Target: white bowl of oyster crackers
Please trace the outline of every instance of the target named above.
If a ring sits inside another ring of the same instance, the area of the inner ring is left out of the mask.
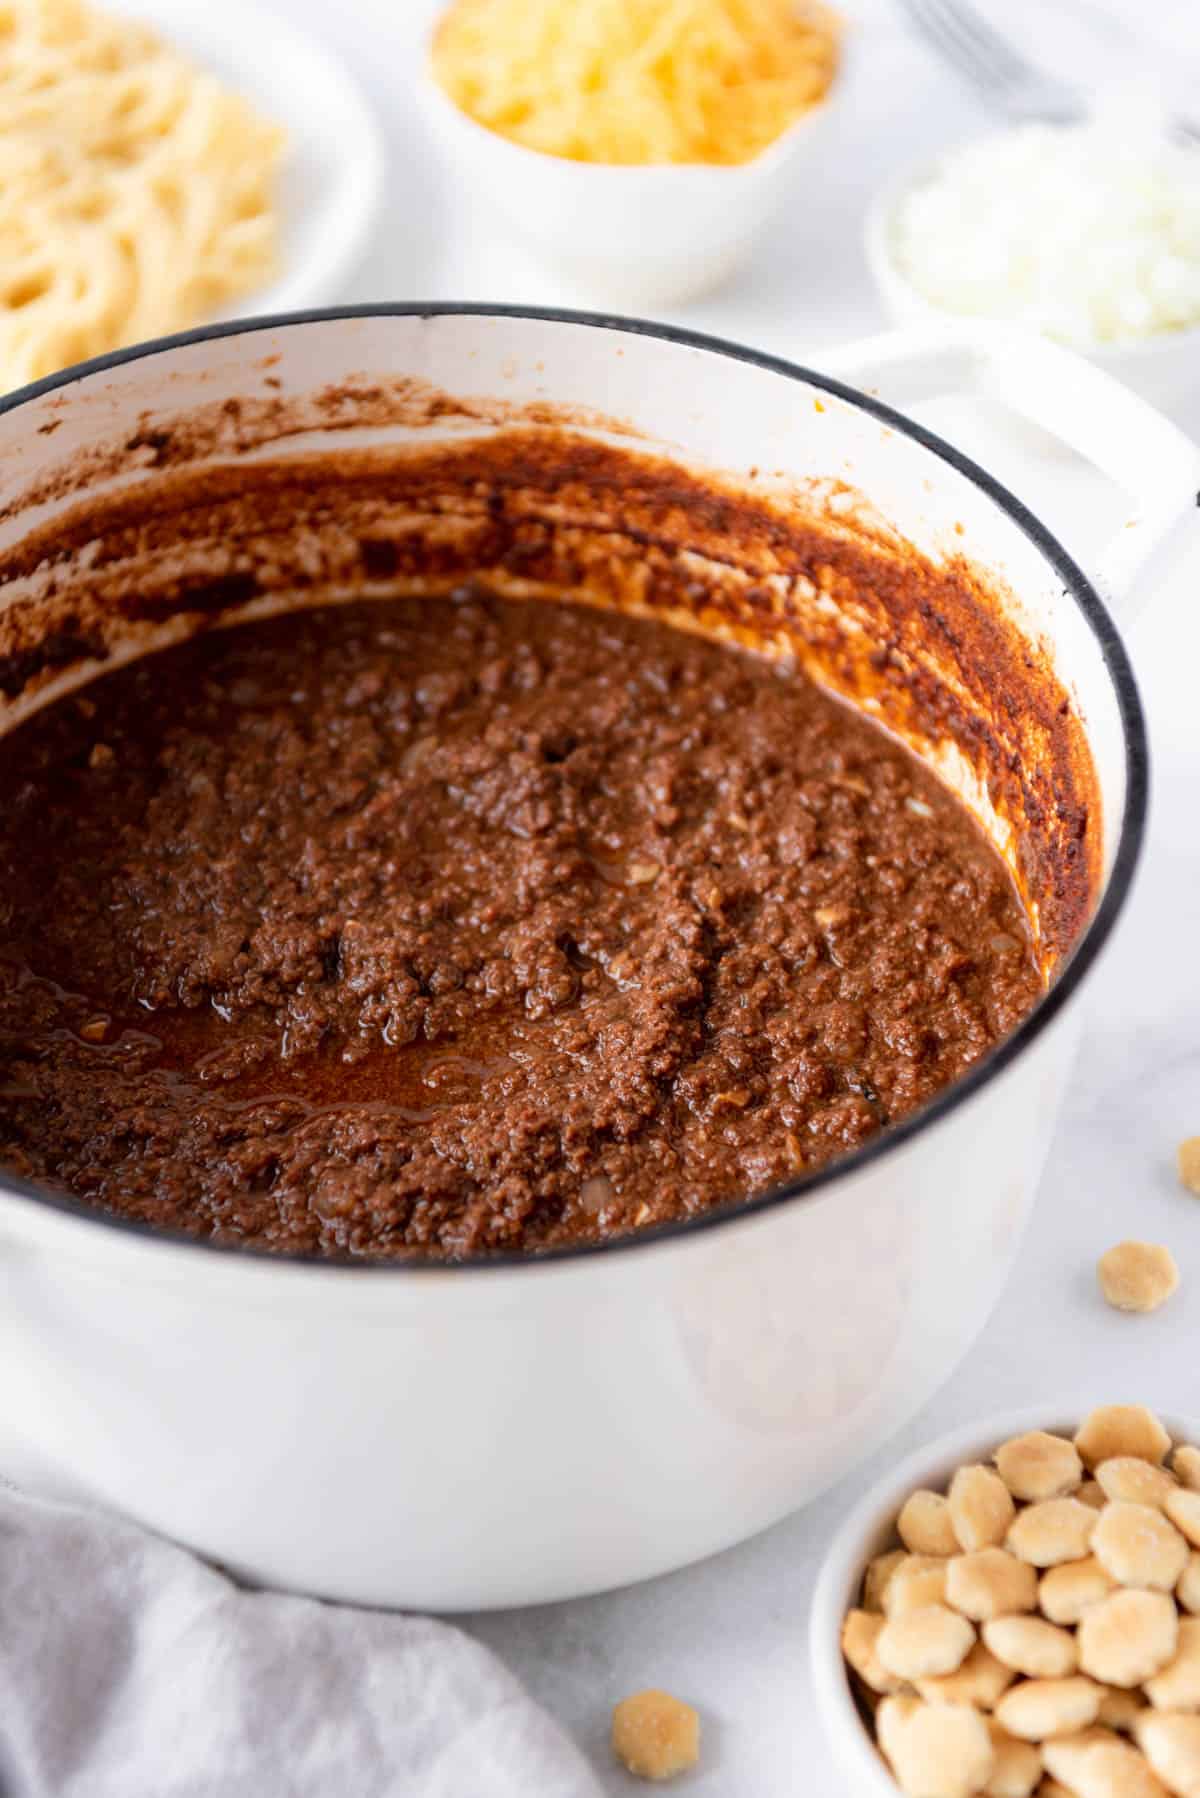
[[[1200,1798],[1200,1429],[1123,1403],[1069,1419],[1028,1412],[977,1423],[928,1446],[888,1473],[847,1520],[829,1551],[813,1602],[811,1645],[818,1701],[849,1792],[880,1798],[973,1798]]]

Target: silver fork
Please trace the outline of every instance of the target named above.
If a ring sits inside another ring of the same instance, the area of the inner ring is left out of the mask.
[[[1080,117],[1084,110],[1084,97],[1078,89],[1043,73],[966,0],[902,0],[914,28],[992,108],[1014,118],[1065,121]],[[1200,124],[1176,118],[1171,121],[1171,135],[1192,145],[1200,144]]]

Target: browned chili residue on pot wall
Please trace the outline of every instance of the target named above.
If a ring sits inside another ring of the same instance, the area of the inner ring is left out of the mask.
[[[796,794],[832,771],[803,765],[803,744],[818,742],[834,717],[838,754],[848,754],[838,730],[864,737],[879,765],[903,769],[919,802],[932,804],[951,886],[963,855],[971,868],[993,869],[978,916],[989,928],[964,949],[962,917],[929,921],[971,966],[967,995],[984,1024],[939,1039],[937,1027],[914,1027],[910,1043],[924,1045],[902,1080],[892,1078],[906,1055],[886,1048],[885,1021],[866,1010],[839,1050],[821,1035],[810,1099],[786,1101],[801,1110],[785,1122],[761,1053],[748,1055],[762,1090],[742,1079],[724,1051],[699,1083],[696,1116],[707,1115],[716,1137],[733,1144],[719,1179],[696,1184],[693,1168],[675,1184],[637,1174],[633,1162],[610,1165],[603,1158],[621,1138],[618,1126],[558,1169],[571,1191],[530,1177],[526,1197],[487,1198],[488,1183],[514,1174],[473,1175],[452,1198],[429,1169],[401,1178],[394,1167],[383,1186],[399,1199],[377,1231],[367,1221],[370,1209],[313,1208],[317,1169],[303,1195],[303,1214],[280,1203],[276,1191],[286,1157],[265,1152],[258,1167],[251,1149],[218,1153],[215,1139],[190,1151],[222,1165],[226,1200],[238,1182],[256,1193],[258,1224],[201,1204],[195,1227],[279,1246],[351,1253],[444,1252],[453,1254],[574,1239],[584,1230],[622,1230],[695,1211],[818,1165],[919,1103],[996,1041],[1033,1002],[1040,982],[1029,959],[1004,998],[980,945],[993,938],[1001,959],[1024,934],[1019,911],[996,924],[998,867],[955,801],[874,729],[848,719],[811,687],[806,674],[833,692],[868,708],[900,737],[922,749],[950,746],[970,766],[1007,838],[1010,867],[1031,914],[1041,977],[1051,977],[1088,917],[1098,884],[1100,817],[1094,773],[1082,728],[1044,655],[1005,618],[989,585],[960,558],[938,563],[921,557],[890,534],[841,511],[833,516],[812,496],[766,496],[744,485],[685,468],[635,442],[599,441],[555,418],[546,424],[500,410],[475,434],[450,443],[328,452],[266,457],[251,468],[197,463],[215,444],[211,415],[190,445],[183,425],[161,434],[149,423],[129,455],[156,463],[154,478],[94,500],[84,497],[0,556],[9,602],[0,619],[0,697],[10,719],[23,717],[85,676],[160,645],[295,606],[361,599],[420,600],[416,616],[427,619],[440,606],[461,631],[472,606],[492,607],[493,622],[470,642],[470,655],[488,654],[494,662],[519,655],[516,637],[524,633],[545,674],[547,706],[555,704],[555,669],[561,677],[564,714],[589,665],[578,633],[599,632],[607,655],[624,655],[633,666],[687,669],[696,692],[736,692],[738,705],[772,722],[781,742],[795,741],[801,761],[774,766],[770,778]],[[10,931],[9,992],[37,992],[40,1004],[68,1007],[61,1024],[69,1037],[95,1016],[111,1015],[102,1040],[87,1049],[88,1066],[115,1065],[114,1049],[179,1080],[192,1065],[189,1057],[211,1058],[203,1090],[218,1096],[198,1110],[211,1118],[238,1097],[219,1074],[221,1042],[195,1036],[198,1016],[207,1032],[222,1020],[204,1008],[229,1003],[220,981],[190,985],[181,964],[170,977],[178,1028],[159,1011],[150,1023],[128,1015],[120,994],[83,990],[67,966],[38,968],[32,945]],[[367,1108],[383,1104],[419,1113],[429,1109],[413,1097],[433,1069],[410,1054],[405,1065],[414,1079],[401,1095],[391,1072],[384,1097],[376,1047],[343,1061],[340,1049],[363,1032],[331,1014],[311,1042],[291,1017],[289,1047],[303,1043],[310,1077],[323,1085],[289,1093],[307,1105],[333,1103],[344,1078]],[[809,934],[796,969],[815,953],[825,984],[840,985],[803,1001],[816,1009],[866,1003],[850,991],[881,944],[865,940],[854,967],[845,965],[837,937],[865,922],[813,923],[822,882],[806,885]],[[259,630],[284,632],[273,640],[277,658],[290,633],[299,632],[314,657],[329,655],[330,729],[352,733],[353,718],[338,711],[338,667],[352,688],[354,659],[333,622],[315,618],[307,624],[256,626],[244,639],[248,655]],[[856,824],[859,854],[900,855],[899,838],[890,844],[874,776],[859,774],[850,755],[848,787],[828,789],[825,825],[842,820],[841,808],[863,805],[884,835],[873,845]],[[653,1051],[638,1049],[645,1078],[673,1083],[696,1057],[703,1059],[705,1003],[687,995],[689,978],[707,992],[704,970],[694,967],[682,981],[676,1025],[701,1034],[656,1076]],[[548,957],[567,956],[562,992],[581,1004],[592,973],[608,981],[608,960],[621,957],[611,941],[596,958],[577,944],[578,967],[556,932],[544,944]],[[745,815],[736,790],[744,782],[750,807],[766,776],[736,731],[720,747],[730,778],[729,807],[739,818]],[[659,871],[645,894],[619,880],[620,907],[656,911],[689,875],[685,857],[676,869],[660,844]],[[335,908],[316,932],[314,952],[328,982],[333,940],[341,958],[364,918],[346,917]],[[432,976],[414,963],[404,967],[426,1008],[415,1028],[436,1062],[445,1046],[436,1026],[438,993],[421,991]],[[718,943],[715,967],[738,950],[755,950],[751,912],[738,900],[724,917],[732,939]],[[758,905],[766,890],[768,864],[788,887],[780,844],[798,818],[780,798],[774,806],[780,836],[759,870]],[[745,863],[748,849],[738,824],[715,819],[720,838],[703,852],[731,866]],[[281,1013],[305,1009],[304,990],[321,985],[312,968],[303,968],[278,989]],[[252,1069],[253,1056],[235,1077],[248,1081],[241,1098],[256,1105],[289,1098]],[[594,610],[558,626],[547,605],[565,598],[637,616],[623,623]],[[760,651],[780,663],[788,678],[780,680],[767,663],[680,636],[665,626]],[[238,637],[221,637],[205,648],[175,653],[211,658],[210,672],[236,660]],[[491,1019],[497,1040],[466,1060],[487,1065],[494,1050],[499,1077],[510,1079],[504,1026]],[[516,1004],[525,1029],[539,976],[533,975],[503,1002]],[[27,1140],[15,1160],[37,1176],[56,1171]],[[114,778],[100,741],[98,766],[86,765],[94,785]],[[732,1094],[719,1127],[705,1109],[717,1095]],[[924,815],[905,814],[926,854]],[[469,726],[477,738],[487,739],[487,706]],[[865,919],[895,926],[874,901],[865,908]],[[785,982],[777,1001],[785,1010],[802,999]],[[318,1022],[331,995],[325,990],[307,1009]],[[345,628],[358,643],[366,627],[347,612]],[[573,748],[558,773],[542,770],[552,784],[567,779]],[[585,1210],[593,1222],[579,1221],[579,1192],[592,1180]],[[838,892],[822,909],[852,906],[852,896]],[[19,781],[11,752],[5,759],[4,783]],[[385,401],[367,388],[372,424]],[[873,1071],[865,1067],[873,1041],[884,1059]],[[686,779],[687,751],[682,751],[673,779]],[[599,679],[603,657],[593,644],[592,672]],[[387,685],[410,690],[393,666]],[[436,657],[436,629],[422,651]],[[606,1114],[593,1093],[588,1101],[599,1119]],[[704,905],[690,896],[703,932]],[[646,729],[666,728],[649,710]],[[604,755],[606,745],[598,738],[587,753]],[[64,496],[72,489],[69,468],[61,480]],[[655,1190],[669,1193],[660,1207],[652,1203]],[[154,1042],[138,1042],[139,1021]],[[474,581],[474,598],[463,600],[462,589]],[[771,757],[758,734],[756,755]],[[832,850],[824,841],[815,851],[818,860]],[[844,1131],[828,1125],[843,1112]],[[264,1018],[256,1012],[253,1027],[262,1034]],[[386,957],[386,948],[375,942],[370,953]],[[498,959],[514,962],[511,943]],[[680,1133],[671,1126],[662,1138],[668,1143]],[[198,678],[201,660],[184,667]],[[505,644],[483,640],[497,630]],[[596,828],[618,830],[611,817]],[[229,1065],[246,1059],[244,1044]],[[426,1181],[425,1207],[416,1190]],[[365,663],[354,678],[371,676]],[[87,1183],[68,1178],[77,1192]]]

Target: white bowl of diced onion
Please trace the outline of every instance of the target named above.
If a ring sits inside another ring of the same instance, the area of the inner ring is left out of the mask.
[[[1037,330],[1088,356],[1154,403],[1168,406],[1200,388],[1200,149],[1170,143],[1144,110],[1113,107],[1085,125],[1021,125],[955,146],[896,177],[877,195],[865,218],[865,254],[876,285],[890,316],[904,323],[983,317]]]

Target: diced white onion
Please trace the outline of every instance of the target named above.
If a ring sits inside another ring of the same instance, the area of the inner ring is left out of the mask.
[[[949,312],[1003,319],[1029,326],[1077,347],[1121,343],[1200,325],[1200,150],[1170,141],[1160,111],[1143,99],[1112,99],[1085,122],[1070,125],[1026,124],[989,137],[950,153],[931,178],[912,187],[900,200],[888,224],[889,250],[899,272],[931,303]]]

